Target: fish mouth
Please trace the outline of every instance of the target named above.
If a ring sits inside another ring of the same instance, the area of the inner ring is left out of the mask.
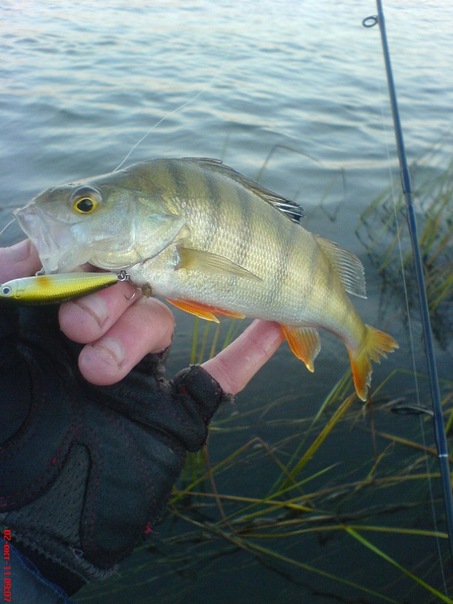
[[[75,269],[85,262],[86,260],[74,257],[75,241],[67,224],[59,221],[45,214],[33,204],[31,204],[14,211],[14,215],[20,227],[29,238],[37,250],[40,259],[44,270],[47,273],[70,271]]]

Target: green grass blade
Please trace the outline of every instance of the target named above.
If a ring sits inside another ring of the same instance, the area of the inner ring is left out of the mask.
[[[453,600],[433,587],[431,586],[402,566],[395,560],[365,538],[353,528],[349,526],[345,526],[344,528],[346,532],[371,551],[395,567],[401,572],[432,594],[436,596],[439,600],[448,604],[452,604]]]
[[[346,398],[336,410],[330,419],[318,435],[310,447],[309,447],[290,472],[282,487],[284,489],[290,485],[290,483],[295,481],[297,476],[302,470],[323,443],[344,414],[346,413],[356,399],[356,395],[354,394]]]

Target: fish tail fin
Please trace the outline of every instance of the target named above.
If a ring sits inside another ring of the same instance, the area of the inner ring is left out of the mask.
[[[358,396],[362,401],[366,401],[369,386],[371,382],[372,368],[371,361],[380,362],[380,357],[386,357],[388,352],[389,354],[399,347],[397,343],[391,336],[368,325],[365,325],[366,329],[365,335],[359,348],[355,350],[348,348],[348,351],[352,372],[355,389]]]

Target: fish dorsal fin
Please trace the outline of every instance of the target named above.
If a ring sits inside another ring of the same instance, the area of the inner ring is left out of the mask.
[[[250,271],[227,258],[223,256],[206,251],[182,247],[178,247],[178,252],[180,261],[177,269],[196,270],[206,273],[228,276],[232,276],[259,281],[263,280]]]
[[[359,297],[366,298],[366,286],[363,263],[356,256],[335,243],[326,239],[316,236],[316,240],[321,248],[328,257],[331,263],[337,271],[338,275],[343,286],[348,293]]]
[[[275,207],[293,221],[299,223],[304,215],[303,209],[293,201],[285,198],[267,189],[252,179],[243,175],[232,168],[226,165],[220,160],[208,158],[182,158],[186,161],[190,161],[207,168],[214,170],[228,178],[233,180],[252,191],[263,200]]]

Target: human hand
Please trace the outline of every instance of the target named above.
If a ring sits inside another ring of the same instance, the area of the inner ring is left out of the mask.
[[[159,353],[170,345],[174,327],[174,316],[163,303],[153,298],[145,298],[140,295],[133,296],[134,291],[130,283],[119,283],[114,287],[62,304],[59,313],[60,327],[64,334],[74,341],[85,345],[79,356],[79,368],[85,379],[96,385],[109,385],[121,380],[148,353]],[[202,365],[220,385],[225,392],[237,394],[276,351],[284,338],[278,324],[256,320],[226,349]],[[39,258],[30,241],[26,240],[10,248],[0,249],[0,282],[33,274],[40,268]]]
[[[255,322],[227,349],[205,364],[206,372],[198,366],[182,372],[171,382],[164,380],[160,355],[155,354],[167,348],[171,340],[174,319],[166,307],[155,300],[132,298],[131,285],[121,284],[61,306],[59,312],[60,327],[71,340],[63,337],[58,327],[55,307],[22,308],[16,306],[0,309],[0,445],[0,484],[0,525],[12,530],[18,546],[41,570],[44,558],[47,577],[72,592],[94,577],[108,576],[113,566],[130,552],[143,534],[154,526],[184,463],[186,450],[196,451],[205,443],[209,421],[225,399],[224,392],[237,393],[266,360],[282,340],[277,325]],[[36,253],[27,241],[11,248],[0,250],[0,282],[32,274],[41,267]]]

